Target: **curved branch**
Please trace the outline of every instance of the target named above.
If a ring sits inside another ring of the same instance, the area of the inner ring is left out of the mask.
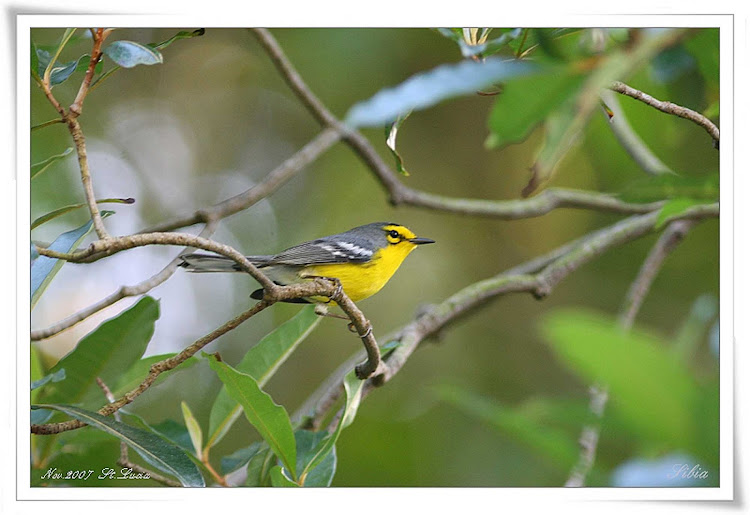
[[[395,205],[401,204],[461,214],[506,219],[516,219],[540,216],[556,208],[583,208],[627,214],[646,213],[659,208],[664,203],[640,204],[631,204],[623,202],[609,195],[591,192],[560,189],[550,189],[533,198],[520,200],[488,200],[445,197],[413,189],[401,183],[394,171],[387,165],[367,139],[359,132],[343,124],[320,102],[300,76],[271,33],[265,29],[251,29],[288,85],[319,123],[338,132],[342,140],[354,150],[370,169],[389,194],[391,203]]]
[[[674,115],[691,121],[704,128],[718,145],[720,135],[719,130],[708,118],[697,112],[685,107],[666,101],[661,101],[641,91],[631,87],[618,81],[613,83],[610,89],[621,94],[625,95],[640,101],[656,109],[665,113]]]
[[[43,340],[70,328],[96,313],[126,298],[144,294],[163,283],[173,275],[180,262],[179,257],[190,250],[186,247],[178,256],[167,264],[161,271],[147,279],[133,286],[122,286],[115,292],[101,300],[81,310],[45,329],[30,332],[30,339],[34,341]],[[206,225],[198,236],[208,238],[215,230],[217,222],[213,222]]]
[[[363,396],[388,381],[399,372],[420,343],[455,323],[471,312],[498,297],[509,293],[528,292],[540,299],[549,295],[557,284],[575,270],[608,250],[647,235],[656,230],[657,212],[633,216],[559,248],[545,255],[513,268],[494,277],[469,285],[433,307],[427,312],[397,331],[395,336],[384,341],[398,340],[400,344],[391,354],[384,358],[383,372],[370,378],[364,387]],[[343,367],[339,368],[312,397],[306,401],[294,417],[299,420],[307,416],[307,424],[313,427],[318,425],[340,394]],[[683,220],[698,220],[719,217],[719,204],[715,203],[691,208],[680,214],[669,218],[667,223]]]
[[[332,129],[325,129],[293,155],[273,170],[260,182],[244,192],[229,198],[209,208],[199,210],[192,214],[163,223],[142,231],[142,233],[153,232],[167,232],[199,223],[222,219],[237,213],[252,206],[260,200],[272,194],[297,173],[316,159],[324,152],[333,146],[340,138],[339,133]]]

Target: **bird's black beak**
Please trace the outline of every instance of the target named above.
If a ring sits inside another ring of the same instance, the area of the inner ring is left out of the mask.
[[[412,238],[407,241],[409,241],[414,244],[418,245],[435,243],[435,240],[429,239],[430,238],[425,238],[415,237],[417,238]]]

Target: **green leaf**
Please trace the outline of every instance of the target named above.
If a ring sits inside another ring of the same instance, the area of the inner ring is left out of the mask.
[[[605,385],[609,388],[610,404],[632,430],[645,439],[689,450],[695,449],[695,418],[699,395],[698,387],[686,369],[671,356],[666,343],[660,338],[642,331],[624,332],[612,318],[582,311],[564,310],[551,313],[543,318],[541,329],[546,340],[559,359],[585,382]]]
[[[277,465],[270,470],[270,475],[272,486],[277,487],[298,487],[299,485],[292,480],[286,476],[285,472],[281,467]]]
[[[201,28],[191,31],[180,31],[170,38],[166,40],[156,44],[148,44],[149,47],[156,49],[161,50],[169,46],[175,41],[182,39],[189,39],[195,37],[201,36],[205,34],[205,28]]]
[[[345,123],[352,127],[364,127],[381,126],[387,123],[391,123],[407,112],[424,109],[447,99],[474,93],[499,81],[504,81],[538,72],[540,67],[530,62],[518,61],[507,61],[493,56],[483,62],[465,61],[455,64],[442,65],[432,70],[414,75],[399,85],[381,90],[368,100],[356,104],[350,109],[345,118]]]
[[[45,81],[50,81],[50,76],[55,65],[63,49],[75,32],[77,30],[74,28],[69,28],[64,30],[65,31],[55,51],[55,54],[45,63],[45,67],[44,71],[40,73]]]
[[[75,150],[71,147],[68,147],[66,150],[59,154],[50,157],[38,163],[31,165],[31,179],[35,178],[48,169],[51,165],[69,155]]]
[[[705,203],[704,201],[688,198],[674,198],[665,203],[659,212],[658,217],[655,223],[655,228],[658,229],[662,227],[670,217],[679,215],[691,207],[696,205]]]
[[[73,406],[60,404],[42,404],[31,408],[41,408],[54,409],[62,412],[95,428],[115,436],[137,452],[146,461],[151,465],[177,478],[184,487],[201,487],[206,486],[204,480],[194,463],[190,459],[181,449],[152,433],[132,427],[117,421],[110,417],[105,417],[99,414]]]
[[[217,374],[226,387],[230,396],[240,403],[248,420],[255,428],[276,454],[290,473],[296,480],[296,446],[294,438],[294,434],[288,414],[284,408],[274,403],[270,396],[261,390],[254,378],[249,375],[239,372],[225,363],[219,361],[213,355],[209,357],[209,365]]]
[[[32,222],[31,229],[32,230],[47,222],[67,213],[87,206],[89,204],[83,203],[68,205],[41,216]],[[136,201],[132,198],[121,199],[123,198],[108,198],[106,199],[96,200],[97,203],[109,203],[132,204]]]
[[[181,31],[171,38],[160,43],[150,43],[146,46],[157,51],[165,48],[175,41],[182,39],[188,39],[194,37],[203,35],[205,33],[205,29],[198,29],[191,32],[185,31]],[[108,70],[100,76],[91,84],[90,91],[97,87],[114,73],[121,68],[118,64],[116,66]]]
[[[579,448],[575,437],[548,425],[540,422],[523,409],[508,407],[496,400],[484,397],[455,386],[444,385],[437,390],[440,397],[449,403],[470,415],[491,424],[502,432],[519,441],[563,470],[568,471],[577,460],[579,453]],[[580,422],[582,427],[585,419],[581,418]]]
[[[275,464],[274,455],[271,449],[266,447],[265,450],[262,449],[249,460],[247,467],[247,478],[245,482],[245,486],[254,487],[270,486],[270,480],[269,476],[271,467]]]
[[[406,176],[410,175],[403,165],[403,161],[396,149],[396,142],[397,134],[401,126],[411,112],[409,112],[404,115],[398,117],[396,121],[389,125],[386,125],[385,129],[386,143],[391,152],[396,162],[397,169],[402,175]]]
[[[686,50],[691,53],[696,60],[698,68],[706,81],[714,87],[718,87],[719,81],[719,29],[715,28],[704,28],[699,30],[691,37],[685,40],[683,44]]]
[[[202,461],[202,444],[203,440],[202,431],[198,422],[193,415],[189,407],[185,401],[181,401],[181,407],[187,430],[188,430],[195,454],[198,459]]]
[[[312,455],[299,475],[300,481],[304,485],[306,476],[316,467],[322,463],[333,450],[336,443],[343,429],[350,425],[353,421],[356,415],[361,399],[362,390],[364,382],[357,377],[354,370],[345,376],[344,381],[344,385],[346,396],[345,404],[343,408],[343,412],[335,431],[322,441],[314,453],[309,453]]]
[[[666,199],[687,198],[715,201],[719,198],[719,176],[717,172],[703,176],[695,177],[666,174],[640,179],[632,183],[618,195],[621,199],[628,202],[638,202],[647,203]]]
[[[306,464],[314,459],[317,452],[322,443],[330,435],[325,431],[316,431],[298,430],[295,434],[297,453],[297,470],[304,470]],[[304,477],[300,476],[301,486],[310,487],[329,487],[335,474],[337,459],[334,446],[324,459],[315,467],[310,470]]]
[[[238,364],[235,370],[249,375],[257,381],[259,387],[263,387],[276,371],[318,324],[321,318],[315,314],[313,306],[306,306],[290,319],[282,324],[267,335],[248,351]],[[209,419],[209,438],[205,447],[209,448],[216,444],[226,433],[242,411],[241,405],[229,395],[226,388],[222,388],[213,404]]]
[[[102,324],[79,341],[76,347],[56,364],[52,369],[53,373],[64,368],[67,376],[65,380],[48,386],[44,391],[43,400],[50,403],[79,403],[85,406],[101,406],[105,399],[96,382],[97,376],[107,385],[115,384],[122,372],[134,364],[143,354],[154,331],[154,325],[159,316],[159,303],[151,297],[145,296],[129,309]]]
[[[167,419],[155,424],[151,424],[145,421],[142,417],[126,411],[124,408],[119,411],[122,417],[122,421],[136,427],[156,434],[180,448],[189,453],[193,453],[194,450],[191,438],[187,428],[182,424],[171,419]]]
[[[140,65],[151,65],[163,63],[163,56],[159,51],[153,48],[131,41],[120,40],[112,43],[103,49],[103,53],[111,59],[118,65],[125,68],[131,68]]]
[[[600,106],[600,91],[625,74],[631,65],[628,55],[621,53],[613,53],[602,64],[588,75],[575,94],[564,100],[562,105],[547,117],[545,124],[546,136],[531,168],[532,176],[529,182],[522,192],[524,198],[529,196],[552,178],[560,162],[576,142],[595,109]]]
[[[582,74],[574,72],[571,68],[553,67],[542,77],[525,77],[507,83],[495,102],[488,120],[490,134],[485,144],[487,148],[497,148],[509,143],[519,142],[525,139],[535,127],[542,123],[565,102],[578,93],[586,77]]]
[[[59,64],[53,67],[50,74],[50,84],[53,86],[61,83],[65,81],[76,71],[85,71],[89,65],[91,57],[89,54],[84,54],[77,59],[64,64]]]
[[[131,367],[120,376],[114,386],[110,385],[115,397],[119,397],[139,386],[149,373],[152,365],[158,362],[175,356],[177,353],[166,353],[168,354],[155,355],[143,358],[134,363]],[[190,357],[174,369],[167,371],[161,373],[152,384],[151,388],[155,387],[168,378],[176,371],[180,371],[190,367],[198,363],[198,359],[194,357]]]
[[[31,309],[33,309],[39,299],[61,267],[62,267],[66,261],[39,255],[39,257],[34,260],[31,266]],[[76,248],[91,230],[94,222],[90,221],[80,227],[62,234],[48,247],[48,250],[59,252],[67,253]],[[101,211],[102,219],[113,213],[108,211]]]
[[[221,470],[223,474],[228,474],[246,465],[254,456],[260,452],[261,448],[261,442],[254,442],[250,445],[239,449],[233,452],[232,454],[222,457],[220,463]]]
[[[31,59],[30,68],[32,77],[39,83],[41,79],[39,71],[39,58],[37,52],[37,48],[35,42],[31,38],[30,44],[31,48],[30,51]]]
[[[31,383],[31,391],[35,390],[45,385],[50,382],[59,382],[65,379],[66,376],[64,368],[61,368],[56,371],[52,373],[48,374],[42,378]]]

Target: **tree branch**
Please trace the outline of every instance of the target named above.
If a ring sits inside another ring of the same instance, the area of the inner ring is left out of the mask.
[[[262,181],[246,191],[225,200],[209,208],[199,210],[190,215],[172,220],[147,229],[141,232],[167,232],[199,223],[222,219],[237,213],[252,206],[260,200],[272,194],[301,170],[312,162],[339,141],[340,137],[337,131],[330,129],[325,129],[292,156],[268,174]]]
[[[413,189],[401,183],[394,171],[383,160],[367,139],[359,132],[343,124],[320,102],[300,76],[270,32],[265,29],[251,29],[288,85],[317,121],[323,126],[337,131],[341,139],[353,149],[371,170],[388,193],[392,204],[397,205],[401,204],[467,215],[480,216],[502,219],[516,219],[540,216],[554,209],[566,207],[594,209],[625,214],[645,213],[658,209],[664,203],[632,204],[623,202],[610,195],[592,192],[560,189],[550,189],[531,199],[499,201],[445,197]]]
[[[639,272],[628,291],[619,321],[620,326],[627,332],[631,329],[638,312],[657,274],[661,268],[666,258],[683,239],[687,233],[695,224],[696,220],[678,220],[671,223],[656,242],[645,260]],[[590,400],[589,409],[595,418],[595,422],[583,427],[579,441],[581,448],[578,462],[574,466],[568,479],[565,484],[566,487],[581,487],[585,485],[586,478],[594,464],[601,428],[601,422],[608,399],[608,391],[605,385],[591,385],[590,390]]]
[[[443,301],[396,332],[393,336],[384,339],[388,342],[395,340],[401,343],[392,353],[384,358],[383,371],[368,379],[363,391],[363,395],[390,380],[401,369],[420,343],[455,323],[471,312],[498,297],[509,293],[528,292],[538,298],[542,298],[550,294],[556,285],[575,270],[608,250],[644,236],[654,231],[658,213],[654,212],[643,215],[636,215],[554,250],[546,255],[534,259],[491,278],[469,285]],[[317,427],[341,393],[341,381],[346,370],[343,365],[324,382],[311,398],[307,399],[294,417],[297,421],[307,417],[307,426]],[[719,216],[718,203],[702,206],[696,206],[666,221],[671,224],[677,220],[700,220]],[[353,359],[362,359],[360,355]]]
[[[163,283],[173,275],[181,261],[180,256],[190,251],[186,247],[178,256],[167,264],[161,271],[147,279],[133,286],[122,286],[115,292],[101,300],[83,309],[45,329],[30,332],[30,339],[34,341],[43,340],[70,328],[98,312],[126,298],[144,294]],[[197,237],[209,238],[215,230],[218,221],[207,224]]]
[[[674,115],[691,121],[704,128],[714,140],[718,147],[719,139],[719,129],[707,118],[701,114],[688,108],[666,101],[661,101],[641,91],[631,87],[621,82],[617,81],[612,84],[611,89],[616,92],[630,97],[640,101],[656,109],[665,113]]]
[[[601,96],[608,109],[612,111],[613,116],[611,118],[607,115],[609,126],[618,141],[623,148],[640,167],[647,173],[651,175],[658,175],[666,173],[675,173],[656,156],[633,129],[628,120],[621,106],[617,97],[612,91],[605,90],[601,92]]]

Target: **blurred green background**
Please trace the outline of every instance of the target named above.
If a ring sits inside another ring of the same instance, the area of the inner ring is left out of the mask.
[[[528,295],[510,295],[492,302],[417,351],[396,378],[365,400],[354,423],[340,436],[335,486],[560,486],[570,469],[556,466],[508,435],[438,399],[437,387],[457,386],[510,406],[545,397],[586,401],[588,385],[566,370],[539,336],[539,315],[559,307],[582,306],[615,315],[656,235],[613,250],[573,274],[541,303]],[[164,64],[119,71],[89,95],[80,121],[86,135],[96,197],[134,197],[135,205],[117,205],[106,224],[114,235],[126,234],[218,202],[248,188],[311,139],[320,128],[285,84],[250,32],[237,29],[207,29],[205,36],[177,42],[164,51]],[[621,217],[592,211],[560,209],[538,218],[516,221],[481,219],[390,205],[381,184],[346,145],[339,143],[269,198],[222,222],[214,238],[251,254],[273,253],[296,243],[374,221],[397,221],[438,243],[414,252],[380,294],[361,303],[379,338],[409,321],[422,305],[440,301],[465,286],[523,262]],[[452,196],[494,199],[518,199],[543,133],[538,129],[524,142],[496,151],[486,151],[487,117],[495,98],[473,95],[412,114],[399,133],[399,150],[411,175],[400,180],[415,188]],[[454,43],[427,29],[277,29],[272,32],[311,89],[339,117],[357,102],[420,71],[462,58]],[[254,281],[240,276],[189,275],[180,272],[150,293],[161,301],[161,316],[147,354],[177,351],[247,308]],[[643,306],[637,323],[672,338],[700,295],[718,296],[718,220],[699,224],[667,260]],[[161,269],[179,249],[150,247],[132,250],[89,265],[65,265],[32,314],[32,329],[45,327],[94,302]],[[562,161],[551,185],[615,193],[645,175],[618,143],[602,113],[596,113],[580,142]],[[682,175],[703,176],[718,170],[718,155],[702,128],[622,96],[619,101],[635,130],[662,161]],[[340,320],[325,319],[265,388],[276,401],[292,412],[359,344]],[[179,401],[185,398],[204,428],[220,383],[204,360],[147,392],[131,408],[150,422],[182,418]],[[719,98],[717,89],[707,82],[694,63],[686,63],[665,81],[656,66],[642,68],[628,83],[659,98],[702,111]],[[64,205],[84,201],[73,155],[33,182],[31,219]],[[261,337],[300,308],[278,304],[206,348],[233,364]],[[134,302],[132,298],[39,345],[49,366],[70,350],[83,335]],[[596,462],[604,473],[592,478],[592,484],[609,485],[609,471],[635,455],[633,446],[605,430]],[[72,146],[67,129],[60,123],[32,133],[32,164]],[[82,210],[35,229],[34,240],[47,241],[87,220]],[[247,444],[257,436],[243,418],[212,453],[219,457]],[[168,39],[177,29],[121,29],[111,37],[147,43]],[[55,112],[32,82],[32,126],[55,117]],[[689,364],[699,374],[709,374],[718,366],[705,340]],[[54,89],[64,106],[71,103],[80,81],[70,80]],[[699,36],[700,46],[718,54],[718,30],[706,29]],[[38,45],[57,43],[60,29],[33,30],[32,35]],[[382,129],[363,131],[390,164]],[[66,48],[70,59],[90,50],[88,40]]]

